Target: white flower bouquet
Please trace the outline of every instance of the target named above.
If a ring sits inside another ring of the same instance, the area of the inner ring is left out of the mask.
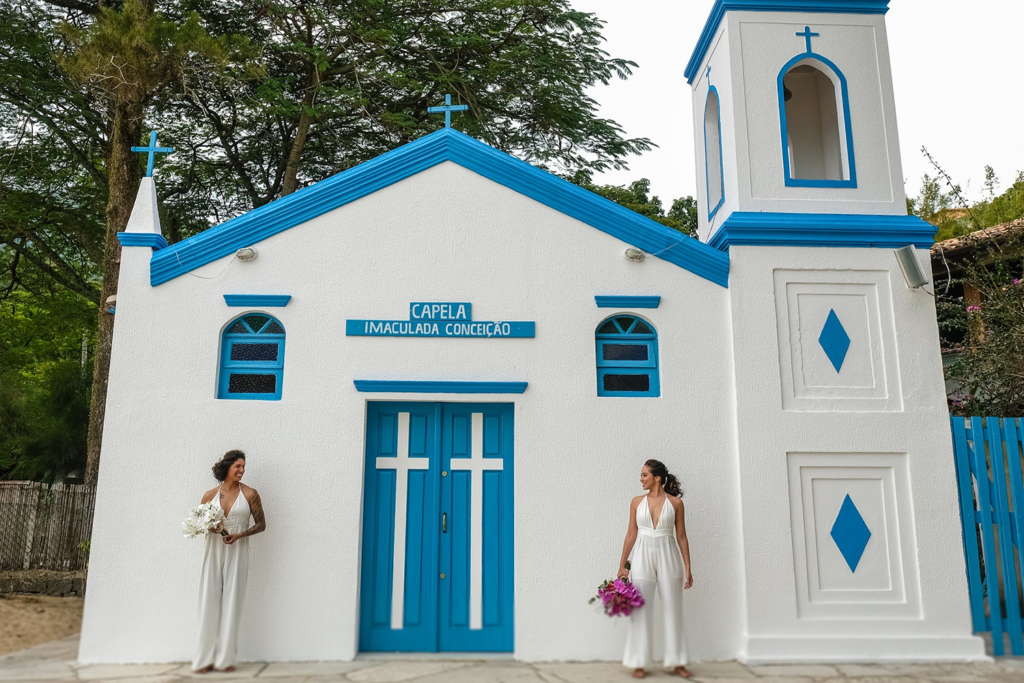
[[[191,510],[188,517],[183,523],[183,534],[187,539],[205,535],[210,532],[217,531],[223,536],[228,534],[223,528],[225,517],[223,510],[212,502],[197,506]]]

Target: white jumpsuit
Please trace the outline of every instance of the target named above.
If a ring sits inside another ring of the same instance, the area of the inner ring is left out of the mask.
[[[631,556],[630,579],[644,598],[645,606],[631,612],[623,664],[631,668],[649,668],[652,662],[651,636],[654,622],[653,601],[656,587],[663,601],[665,646],[663,663],[670,668],[687,665],[687,658],[683,628],[682,597],[685,580],[685,569],[675,530],[675,512],[669,500],[665,500],[656,529],[653,523],[646,495],[638,506],[636,513],[638,532]]]
[[[212,664],[218,669],[224,669],[237,664],[237,650],[238,630],[246,587],[248,566],[248,538],[242,538],[229,545],[225,544],[220,533],[207,533],[199,596],[199,632],[196,653],[192,666],[193,670],[200,670]],[[248,528],[251,511],[249,503],[240,490],[238,496],[227,515],[224,528],[230,533],[242,533]],[[214,500],[220,506],[219,491]]]

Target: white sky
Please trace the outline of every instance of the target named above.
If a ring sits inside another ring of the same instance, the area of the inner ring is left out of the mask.
[[[1004,190],[1024,167],[1024,137],[1020,134],[1024,108],[1024,90],[1019,86],[1022,68],[1020,27],[1024,25],[1024,1],[1014,0],[891,0],[887,21],[905,180],[909,196],[917,196],[922,174],[934,172],[920,151],[923,144],[966,191],[969,199],[980,199],[985,164],[993,165]],[[713,0],[571,0],[577,9],[596,13],[605,23],[606,51],[613,56],[629,59],[640,65],[629,80],[595,88],[590,95],[601,104],[600,114],[618,122],[630,136],[651,138],[659,147],[630,161],[630,170],[595,176],[596,183],[622,184],[647,176],[667,208],[674,197],[696,194],[690,87],[682,74],[713,4]]]

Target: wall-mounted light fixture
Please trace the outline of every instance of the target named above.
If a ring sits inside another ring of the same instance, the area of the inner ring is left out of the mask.
[[[639,249],[632,247],[625,249],[624,254],[627,259],[634,262],[643,262],[646,256],[645,252]]]
[[[241,261],[246,262],[255,260],[258,255],[257,249],[250,247],[245,247],[237,250],[235,256]]]

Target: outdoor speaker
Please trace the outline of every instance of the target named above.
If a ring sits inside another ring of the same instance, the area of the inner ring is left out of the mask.
[[[921,268],[920,262],[917,259],[914,246],[909,245],[894,251],[896,257],[902,271],[904,277],[909,288],[914,289],[918,289],[929,283],[929,279]]]

